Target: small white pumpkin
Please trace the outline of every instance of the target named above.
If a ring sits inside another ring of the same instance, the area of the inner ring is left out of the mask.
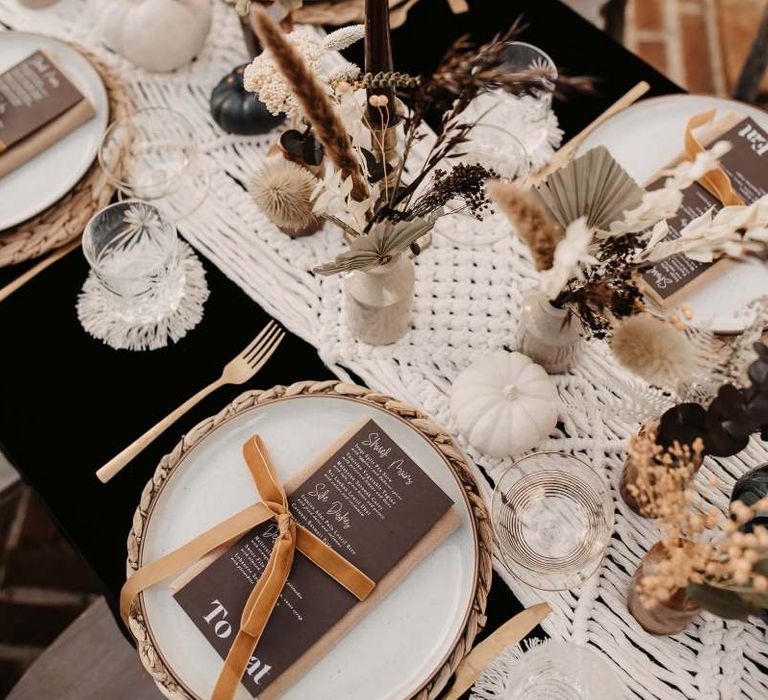
[[[153,72],[166,72],[180,67],[192,60],[202,49],[211,26],[212,13],[211,0],[90,0],[90,10],[103,34],[103,40],[110,48],[137,66]]]
[[[452,388],[451,409],[458,431],[474,447],[490,457],[504,457],[515,456],[535,446],[552,432],[558,419],[559,399],[557,389],[545,370],[523,354],[501,350],[481,357],[459,375]]]

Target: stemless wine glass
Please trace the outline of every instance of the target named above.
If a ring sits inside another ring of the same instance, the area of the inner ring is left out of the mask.
[[[527,89],[524,95],[516,99],[520,107],[517,118],[523,121],[525,128],[520,130],[526,134],[523,143],[529,153],[535,153],[547,140],[549,131],[548,120],[552,104],[552,96],[558,77],[557,69],[552,59],[539,48],[527,42],[507,42],[500,54],[500,68],[511,73],[524,73],[536,70],[539,80]]]
[[[565,590],[579,585],[593,574],[599,566],[610,539],[613,525],[613,505],[609,486],[601,476],[581,460],[569,454],[558,452],[542,452],[529,455],[519,460],[502,475],[495,488],[492,501],[492,520],[502,562],[514,576],[540,590]]]
[[[184,294],[184,275],[180,265],[180,248],[176,229],[150,204],[132,199],[112,204],[98,212],[87,224],[83,236],[83,253],[105,293],[104,298],[114,312],[130,323],[152,323],[173,309]]]
[[[499,178],[510,181],[515,180],[522,180],[530,174],[531,168],[530,158],[527,150],[518,138],[508,130],[496,124],[480,122],[474,125],[467,137],[468,141],[464,145],[464,153],[456,160],[466,163],[477,163],[495,172]]]
[[[505,689],[501,700],[541,700],[555,698],[559,700],[617,700],[625,696],[626,689],[611,666],[596,651],[571,643],[551,641],[536,646],[521,657],[505,680]]]
[[[116,121],[104,133],[98,152],[99,162],[107,177],[124,197],[152,202],[170,221],[177,221],[188,216],[198,208],[207,194],[209,180],[198,152],[195,132],[189,120],[181,113],[165,108],[145,108]]]
[[[463,146],[463,154],[454,160],[467,164],[479,164],[493,171],[500,179],[508,181],[525,179],[531,173],[531,164],[529,156],[523,145],[512,133],[494,124],[477,123],[469,132],[468,140]],[[509,236],[508,226],[491,212],[485,212],[481,221],[462,211],[461,202],[449,201],[445,207],[446,212],[451,215],[440,217],[433,228],[434,234],[446,238],[457,246],[477,248],[491,245]]]

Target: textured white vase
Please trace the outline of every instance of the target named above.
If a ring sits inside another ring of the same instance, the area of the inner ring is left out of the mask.
[[[353,271],[344,279],[344,293],[347,323],[351,334],[357,339],[373,345],[383,345],[397,341],[406,333],[410,326],[412,304],[413,300],[415,275],[413,263],[407,254],[401,253],[386,264],[367,271]]]
[[[524,298],[519,345],[519,350],[553,374],[566,372],[573,364],[580,348],[579,324],[570,311],[553,306],[542,292],[535,292]]]

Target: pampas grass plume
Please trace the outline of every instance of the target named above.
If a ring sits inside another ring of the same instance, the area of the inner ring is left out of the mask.
[[[672,324],[646,313],[621,319],[614,330],[611,342],[611,347],[615,356],[621,365],[654,386],[669,388],[673,388],[690,381],[697,365],[697,361],[695,348],[683,331],[677,329]]]
[[[551,220],[543,209],[514,184],[494,180],[489,182],[487,187],[490,198],[499,206],[501,210],[514,225],[520,238],[525,242],[531,252],[535,268],[539,271],[549,270],[553,264],[555,248],[564,235],[562,228]]]
[[[249,190],[255,202],[271,221],[280,227],[293,231],[298,231],[318,222],[313,212],[312,193],[317,183],[316,178],[306,169],[292,162],[279,157],[268,158],[264,166],[251,180]]]
[[[263,47],[270,51],[275,64],[282,73],[286,83],[301,107],[305,119],[313,128],[316,137],[324,147],[326,156],[345,178],[350,177],[353,185],[352,194],[357,201],[362,201],[369,196],[370,190],[357,157],[352,147],[350,138],[324,87],[296,49],[286,38],[282,30],[261,5],[255,5],[252,14],[253,28]]]

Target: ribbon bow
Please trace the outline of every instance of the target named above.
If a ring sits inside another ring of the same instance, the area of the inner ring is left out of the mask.
[[[272,519],[278,524],[278,534],[265,569],[249,596],[242,614],[240,628],[226,658],[212,695],[212,700],[232,700],[289,575],[296,548],[360,600],[364,600],[375,587],[373,581],[293,518],[288,508],[287,497],[266,456],[263,444],[258,436],[254,436],[243,446],[243,456],[263,500],[234,515],[172,552],[138,569],[123,586],[120,597],[120,614],[126,625],[134,602],[140,592],[193,564],[211,552],[243,535],[258,525]]]
[[[721,202],[724,206],[735,205],[744,205],[744,200],[734,191],[730,178],[720,166],[703,175],[698,181],[701,185]],[[695,136],[694,130],[713,120],[716,114],[717,109],[711,109],[706,112],[696,115],[689,120],[685,133],[685,152],[688,159],[694,161],[697,155],[705,151],[704,147]]]

